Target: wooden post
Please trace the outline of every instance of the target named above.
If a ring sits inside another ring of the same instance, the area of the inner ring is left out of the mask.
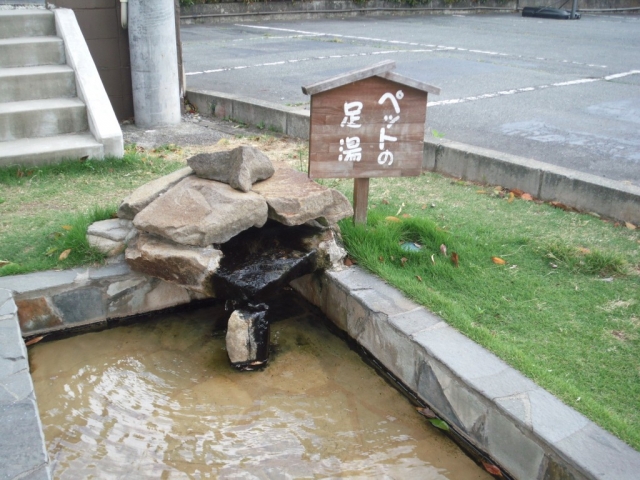
[[[368,198],[369,190],[369,178],[354,178],[354,224],[361,224],[366,225],[367,221]]]

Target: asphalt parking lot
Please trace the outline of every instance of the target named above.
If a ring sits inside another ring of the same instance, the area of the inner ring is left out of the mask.
[[[513,14],[385,17],[366,17],[212,25],[183,25],[181,31],[188,87],[235,94],[282,104],[308,107],[309,98],[301,93],[301,86],[387,59],[396,60],[397,72],[442,88],[441,95],[428,97],[427,128],[432,135],[526,157],[640,186],[640,16],[584,16],[579,21],[563,21],[526,18]]]

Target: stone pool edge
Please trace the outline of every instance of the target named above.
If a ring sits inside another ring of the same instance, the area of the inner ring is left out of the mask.
[[[410,300],[380,279],[355,266],[342,271],[308,275],[292,282],[291,286],[308,301],[318,307],[340,329],[345,332],[428,405],[459,434],[480,450],[486,453],[514,478],[545,480],[593,479],[636,480],[640,467],[640,453],[559,400],[498,358],[450,326],[442,319]]]
[[[515,479],[563,480],[572,479],[635,479],[640,468],[640,453],[602,429],[422,307],[409,300],[382,280],[355,266],[341,271],[308,275],[292,282],[292,287],[367,351],[429,406],[459,434],[493,459]],[[202,298],[172,284],[134,272],[121,259],[105,267],[43,272],[0,278],[0,443],[0,467],[10,465],[19,471],[0,475],[0,480],[21,478],[50,479],[46,449],[28,365],[27,350],[21,337],[34,337],[183,305]]]

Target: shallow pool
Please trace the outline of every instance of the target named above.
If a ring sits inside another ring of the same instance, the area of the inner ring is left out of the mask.
[[[193,312],[165,315],[141,323],[36,345],[30,349],[31,369],[54,476],[61,479],[212,478],[254,479],[324,478],[461,479],[492,478],[461,452],[455,444],[424,420],[403,396],[390,386],[340,339],[329,332],[320,318],[304,308],[289,308],[285,319],[271,325],[271,337],[275,349],[267,368],[258,372],[238,372],[230,367],[225,350],[224,336],[213,334],[214,319],[222,315],[219,306]]]

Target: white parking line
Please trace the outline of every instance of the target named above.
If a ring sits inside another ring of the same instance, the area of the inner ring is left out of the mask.
[[[291,29],[262,26],[243,24],[235,24],[235,26],[255,29],[279,31],[304,35],[351,39],[414,46],[420,46],[430,48],[436,48],[440,50],[444,50],[466,52],[474,53],[483,55],[498,56],[526,59],[531,58],[521,55],[511,54],[491,51],[467,49],[458,47],[417,43],[369,37],[356,36],[319,32],[315,32]],[[533,57],[537,60],[542,61],[548,61],[564,63],[580,66],[584,66],[596,68],[608,68],[604,65],[592,64],[568,60],[556,60],[543,57]]]
[[[335,59],[356,57],[382,55],[387,54],[420,53],[431,52],[435,50],[423,49],[412,49],[410,50],[389,50],[338,55],[334,55],[302,58],[300,59],[291,59],[282,61],[230,67],[226,67],[208,70],[188,72],[184,75],[190,76],[217,73],[250,68],[272,66],[281,65],[287,63],[294,63],[314,60]]]
[[[588,78],[550,84],[542,85],[534,87],[528,87],[490,93],[480,95],[461,98],[430,102],[427,103],[427,107],[451,105],[498,97],[541,90],[549,88],[570,86],[596,82],[603,81],[609,81],[632,75],[640,74],[640,69],[606,76],[598,78]]]

